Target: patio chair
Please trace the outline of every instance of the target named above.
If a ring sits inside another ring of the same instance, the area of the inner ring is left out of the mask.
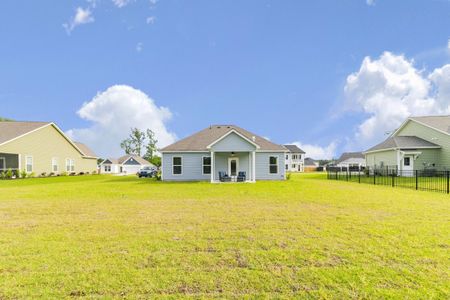
[[[246,181],[246,172],[242,171],[240,171],[239,173],[238,171],[237,182],[242,182]]]
[[[219,181],[224,182],[229,182],[231,181],[231,177],[229,177],[226,173],[226,172],[219,171]]]

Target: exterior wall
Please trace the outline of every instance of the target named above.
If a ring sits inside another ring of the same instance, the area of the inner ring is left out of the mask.
[[[437,166],[450,167],[450,135],[445,134],[415,122],[416,121],[410,121],[395,135],[400,136],[416,136],[433,143],[441,146],[438,156],[438,161],[436,164]],[[424,150],[420,149],[419,151]]]
[[[366,165],[366,160],[363,158],[350,158],[348,159],[343,161],[336,165],[339,167],[348,167],[349,165],[352,166],[360,166],[365,167]]]
[[[210,152],[201,152],[195,153],[181,152],[179,153],[162,153],[162,172],[163,180],[168,181],[191,181],[210,180],[211,176],[210,174],[203,175],[202,164],[202,156],[210,156]],[[182,175],[172,175],[172,159],[174,156],[178,157],[182,157]]]
[[[285,156],[285,167],[284,167],[287,172],[304,172],[304,154],[300,153],[286,153]],[[297,155],[298,158],[296,159],[293,158],[293,155]],[[286,167],[287,164],[287,169]]]
[[[285,153],[281,152],[256,152],[256,180],[285,180]],[[269,169],[269,156],[278,156],[278,174],[270,174]]]
[[[371,153],[366,154],[366,165],[369,167],[380,167],[381,163],[383,163],[383,166],[397,166],[398,162],[397,161],[397,151],[395,150],[386,150],[388,151],[383,151]]]
[[[425,167],[432,166],[432,164],[435,164],[435,166],[439,166],[441,149],[420,149],[416,151],[423,152],[415,159],[413,164],[414,170],[423,170]]]
[[[52,173],[52,158],[58,159],[58,173],[66,171],[66,158],[73,159],[76,173],[83,172],[90,172],[97,171],[97,158],[86,158],[71,145],[53,126],[49,125],[39,130],[0,146],[0,152],[20,154],[20,160],[21,170],[25,169],[25,162],[26,156],[33,156],[33,172],[37,175],[44,173]]]
[[[220,153],[215,153],[215,169],[214,180],[219,180],[219,171],[221,171],[225,172],[229,174],[228,169],[228,160],[231,156],[232,157],[230,152],[221,153],[219,152]],[[235,153],[234,156],[239,158],[239,165],[238,172],[241,171],[246,172],[246,176],[248,180],[249,179],[250,173],[250,152],[242,152],[240,153]]]
[[[255,146],[244,139],[238,135],[234,133],[230,133],[230,134],[215,144],[211,147],[211,151],[218,152],[229,152],[233,151],[236,152],[253,151],[257,148]]]

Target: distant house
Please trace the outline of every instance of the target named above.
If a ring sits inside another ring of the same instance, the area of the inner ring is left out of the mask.
[[[305,158],[304,161],[304,170],[305,172],[309,172],[316,171],[319,166],[319,163],[313,159],[311,158]]]
[[[84,144],[72,141],[55,123],[49,122],[28,122],[0,121],[0,171],[4,171],[8,169],[23,171],[40,175],[44,173],[48,174],[73,173],[90,173],[97,170],[97,156]]]
[[[285,154],[288,150],[283,146],[270,141],[235,125],[213,125],[160,150],[162,154],[162,179],[166,181],[192,181],[205,180],[213,182],[228,181],[242,181],[253,182],[257,180],[285,180]]]
[[[285,168],[287,172],[304,172],[304,166],[305,152],[297,146],[295,145],[284,145],[284,147],[289,151],[286,153],[285,160]]]
[[[336,162],[336,167],[343,168],[356,168],[360,169],[365,167],[366,166],[365,155],[361,152],[344,152]]]
[[[99,168],[100,166],[100,172],[106,174],[136,174],[141,168],[146,167],[151,167],[156,168],[155,166],[143,158],[139,156],[135,155],[126,155],[117,159],[111,158],[106,159],[100,163]]]
[[[383,142],[369,149],[364,152],[367,166],[371,168],[393,168],[398,170],[399,174],[406,173],[416,170],[428,169],[429,168],[447,170],[450,168],[450,116],[424,116],[422,117],[411,117],[404,121],[404,123]]]

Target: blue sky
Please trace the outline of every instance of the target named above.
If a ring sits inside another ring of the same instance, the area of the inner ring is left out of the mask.
[[[450,60],[449,49],[450,27],[450,0],[395,1],[377,0],[368,3],[364,0],[326,1],[240,1],[122,0],[38,1],[4,0],[0,5],[0,116],[21,120],[53,120],[75,138],[88,143],[102,156],[119,155],[118,145],[130,126],[150,127],[157,131],[163,144],[186,136],[211,124],[237,124],[279,143],[296,142],[317,158],[335,156],[346,150],[362,150],[385,137],[384,132],[395,127],[407,114],[448,113],[450,107],[444,85],[450,82],[446,67]],[[392,116],[372,107],[373,100],[380,107],[390,107],[401,112]],[[141,112],[142,101],[150,102],[140,117],[133,117]],[[403,103],[405,95],[415,98]],[[348,84],[352,73],[355,80]]]

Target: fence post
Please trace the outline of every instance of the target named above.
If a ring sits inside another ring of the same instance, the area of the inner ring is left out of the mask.
[[[392,174],[392,187],[395,187],[395,179],[393,171]]]
[[[361,174],[359,170],[358,175],[358,182],[361,183]]]
[[[373,179],[374,177],[374,185],[376,185],[376,171],[374,168],[374,172],[373,177],[374,175]]]
[[[349,179],[348,176],[348,171],[347,169],[346,176],[346,181],[350,180]]]
[[[416,190],[418,190],[418,170],[415,171],[416,186]]]
[[[449,194],[450,192],[450,171],[446,171],[447,183],[447,194]]]

